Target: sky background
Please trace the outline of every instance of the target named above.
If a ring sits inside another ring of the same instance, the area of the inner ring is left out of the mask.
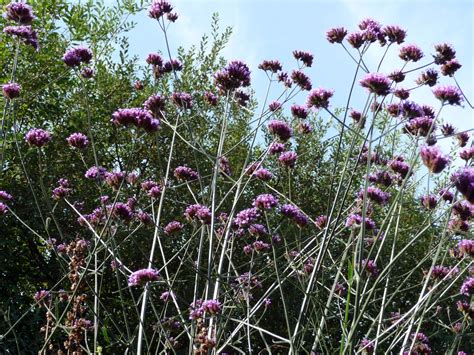
[[[329,28],[343,26],[350,32],[358,30],[357,25],[361,20],[370,17],[384,25],[397,24],[407,31],[406,43],[414,43],[421,47],[426,56],[417,63],[409,63],[406,70],[430,62],[434,44],[445,42],[449,43],[456,49],[458,61],[464,66],[455,75],[470,102],[474,104],[474,0],[426,1],[359,1],[347,0],[341,1],[297,0],[291,1],[267,0],[170,0],[180,17],[169,29],[172,54],[179,45],[187,48],[198,43],[203,33],[209,33],[212,13],[219,12],[221,28],[233,27],[233,34],[228,45],[223,53],[227,60],[239,59],[247,63],[252,71],[252,84],[259,102],[263,100],[268,82],[265,73],[256,68],[263,59],[277,59],[281,61],[285,70],[291,72],[297,65],[292,55],[293,50],[298,49],[313,52],[315,59],[313,67],[306,70],[312,80],[313,88],[324,87],[335,91],[331,104],[333,108],[344,106],[355,69],[355,64],[339,45],[330,44],[325,38],[325,33]],[[148,53],[165,49],[163,36],[156,23],[144,12],[134,18],[138,24],[130,34],[130,52],[138,55],[143,63]],[[465,108],[453,107],[443,108],[442,118],[463,130],[474,128],[473,110],[465,103]],[[398,46],[391,46],[380,72],[388,73],[401,68],[404,62],[398,58]],[[415,101],[438,108],[440,103],[434,99],[430,88],[426,86],[415,91],[411,98]],[[374,72],[381,55],[380,47],[376,43],[365,58],[370,70]],[[352,107],[361,111],[366,93],[358,86]],[[413,87],[416,75],[407,78],[400,87]],[[454,84],[452,78],[441,77],[440,84]],[[295,98],[295,103],[302,104],[306,101],[306,94]]]

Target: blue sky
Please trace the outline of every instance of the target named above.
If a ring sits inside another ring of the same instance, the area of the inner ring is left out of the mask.
[[[406,43],[418,44],[426,55],[419,63],[410,63],[407,70],[430,61],[433,45],[442,42],[451,43],[456,50],[458,61],[463,65],[456,76],[469,100],[474,103],[474,74],[473,70],[474,54],[474,0],[427,1],[360,1],[346,0],[342,1],[276,0],[171,0],[180,17],[169,29],[172,51],[181,46],[187,48],[198,43],[203,33],[210,32],[210,20],[213,12],[219,12],[222,27],[231,26],[234,32],[224,54],[228,60],[241,59],[251,67],[253,86],[259,99],[264,96],[267,83],[266,75],[256,67],[264,59],[279,59],[288,71],[296,67],[296,63],[291,54],[294,49],[311,51],[315,57],[314,66],[307,71],[315,87],[323,87],[335,90],[332,107],[344,106],[354,71],[355,65],[339,45],[332,45],[325,40],[325,31],[331,27],[344,26],[350,31],[355,31],[360,20],[371,17],[385,25],[398,24],[408,32]],[[131,32],[131,53],[137,54],[143,61],[148,53],[165,48],[162,34],[154,21],[144,13],[135,18],[139,25]],[[466,105],[465,109],[447,107],[441,116],[461,129],[474,128],[473,111]],[[397,47],[392,47],[380,71],[387,73],[400,68],[403,63],[397,56]],[[439,104],[432,96],[431,89],[425,87],[416,91],[412,99],[438,108]],[[370,69],[374,71],[381,54],[377,44],[366,58]],[[357,104],[366,93],[359,87],[354,103],[354,109],[361,109]],[[407,78],[402,87],[412,87],[415,76]],[[453,84],[452,79],[443,77],[440,84]],[[305,102],[306,96],[300,96],[294,102],[301,104]]]

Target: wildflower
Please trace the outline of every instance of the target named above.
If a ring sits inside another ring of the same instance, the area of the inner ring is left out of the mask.
[[[385,75],[378,73],[370,73],[365,76],[360,82],[361,86],[367,89],[371,93],[378,95],[384,96],[390,94],[390,81]]]
[[[203,308],[204,312],[210,313],[211,315],[215,315],[220,314],[222,310],[222,306],[220,302],[217,300],[206,300],[202,302],[202,306],[201,307]]]
[[[198,173],[186,166],[178,166],[174,171],[174,176],[180,181],[193,181],[198,179],[199,177]]]
[[[206,91],[204,95],[204,99],[208,104],[212,106],[216,106],[218,102],[218,97],[214,94],[211,92]]]
[[[431,194],[429,195],[425,195],[420,198],[422,199],[420,199],[423,206],[428,209],[433,209],[437,206],[438,200],[436,196]]]
[[[240,106],[246,106],[250,99],[250,95],[240,90],[236,90],[234,93],[234,97],[237,102]]]
[[[472,240],[464,239],[460,241],[459,241],[457,246],[461,255],[466,256],[470,256],[468,257],[474,258],[474,241]]]
[[[416,62],[420,60],[424,55],[420,48],[415,45],[411,44],[407,45],[406,45],[401,48],[400,49],[399,56],[402,60],[407,61],[411,61]]]
[[[214,78],[217,86],[223,91],[227,91],[228,90],[232,91],[241,87],[248,87],[250,84],[250,71],[247,65],[240,61],[231,61],[225,68],[218,72],[214,74]]]
[[[27,25],[31,24],[36,17],[33,13],[31,6],[27,4],[23,1],[13,1],[6,6],[6,11],[3,15],[4,18],[8,20],[14,21],[22,25]]]
[[[84,149],[88,147],[89,143],[87,136],[81,133],[73,133],[66,139],[69,145],[74,148],[80,149]]]
[[[457,87],[453,86],[439,86],[434,89],[433,90],[434,96],[444,104],[455,105],[460,105],[463,100],[462,94],[461,93]]]
[[[274,195],[270,194],[262,194],[258,196],[254,199],[253,206],[258,209],[267,210],[277,206],[279,201],[278,200]]]
[[[211,212],[208,207],[199,204],[195,204],[187,207],[185,211],[184,215],[189,221],[196,220],[200,221],[203,224],[210,224],[212,216]]]
[[[353,214],[348,217],[346,221],[345,226],[349,228],[360,228],[363,222],[364,222],[365,228],[367,230],[371,230],[375,229],[375,223],[371,218],[367,217],[363,218],[361,215],[357,214]]]
[[[311,53],[303,51],[298,50],[294,50],[293,53],[294,58],[301,61],[307,67],[311,67],[313,62],[314,57],[313,56]]]
[[[149,282],[157,281],[159,278],[159,274],[157,270],[150,268],[146,269],[142,269],[134,272],[129,276],[128,282],[128,286],[130,287],[135,286],[139,286],[147,284]]]
[[[276,60],[265,60],[257,67],[260,69],[265,71],[269,71],[273,73],[277,73],[277,72],[282,70],[282,67],[280,62]]]
[[[45,299],[50,298],[50,292],[46,290],[41,290],[37,292],[36,292],[34,296],[35,301],[38,302]]]
[[[369,175],[369,181],[375,183],[386,186],[387,187],[391,186],[394,180],[394,178],[392,174],[391,174],[387,171],[377,171],[376,173],[372,174]]]
[[[112,115],[111,122],[118,126],[122,125],[124,126],[133,125],[138,128],[142,128],[146,131],[150,133],[154,132],[158,130],[160,126],[160,121],[152,116],[148,111],[141,108],[127,108],[123,109],[116,110]]]
[[[474,146],[472,146],[464,149],[459,152],[459,155],[463,160],[468,161],[474,158]]]
[[[219,169],[222,175],[231,176],[232,174],[232,173],[229,160],[228,159],[226,156],[221,156],[219,159]]]
[[[438,72],[434,69],[430,68],[423,72],[421,74],[416,80],[415,82],[419,85],[427,85],[431,87],[435,85],[437,85],[436,84],[438,80]]]
[[[468,220],[472,218],[474,218],[474,205],[470,203],[467,201],[463,200],[456,203],[452,206],[452,210],[453,214],[460,218],[462,220]]]
[[[293,222],[302,228],[307,225],[308,221],[308,219],[299,208],[294,205],[290,204],[286,204],[281,206],[280,210],[281,214],[293,220]]]
[[[467,142],[468,142],[469,138],[470,137],[468,132],[461,132],[456,135],[456,138],[458,141],[459,146],[462,147],[466,146]]]
[[[85,176],[87,179],[94,180],[101,180],[105,179],[106,169],[102,167],[98,166],[93,166],[86,171]]]
[[[146,62],[151,65],[159,67],[162,67],[163,63],[163,60],[161,56],[157,53],[151,53],[147,55]]]
[[[148,196],[152,198],[157,198],[161,195],[162,191],[162,186],[151,180],[145,180],[141,185],[142,190],[146,191]]]
[[[172,299],[172,292],[168,291],[164,291],[166,292],[161,293],[160,297],[160,301],[161,300],[165,302],[167,302],[171,297]]]
[[[291,108],[291,112],[293,116],[293,117],[298,118],[304,119],[307,118],[308,114],[308,112],[307,108],[303,106],[293,105]]]
[[[424,112],[420,105],[416,104],[415,102],[409,101],[404,101],[401,105],[400,107],[402,115],[406,118],[412,118],[419,117],[424,115]]]
[[[339,27],[337,28],[333,28],[329,29],[326,33],[326,37],[329,42],[332,43],[342,43],[344,39],[347,34],[347,30],[343,27]]]
[[[428,116],[421,116],[409,120],[409,121],[404,127],[404,131],[413,135],[426,137],[431,132],[435,131],[436,127],[435,122],[434,124],[434,119]]]
[[[275,135],[282,141],[286,141],[291,138],[292,134],[293,133],[291,128],[286,122],[278,120],[271,120],[268,125],[268,129],[271,134]]]
[[[182,230],[184,226],[183,225],[183,224],[178,221],[171,221],[173,222],[169,222],[164,228],[164,232],[166,235],[170,235],[178,232]]]
[[[474,204],[474,167],[466,167],[454,173],[451,177],[451,180],[455,185],[458,190],[470,203]]]
[[[59,186],[54,189],[53,188],[52,197],[53,199],[58,200],[68,196],[72,191],[72,190],[69,186],[69,181],[63,178],[58,181]]]
[[[2,85],[3,96],[9,99],[14,99],[19,97],[21,92],[21,87],[19,84],[15,83],[10,83]]]
[[[311,133],[313,129],[312,129],[311,125],[307,122],[300,122],[297,127],[298,132],[301,134],[307,134]]]
[[[452,125],[448,123],[441,126],[441,131],[444,136],[449,136],[454,134],[455,133],[455,129]]]
[[[367,197],[373,201],[382,205],[384,205],[388,203],[390,197],[390,193],[386,192],[383,191],[376,187],[370,186],[367,189]],[[363,188],[360,192],[359,190],[358,196],[359,198],[363,198],[365,192]]]
[[[314,107],[318,109],[321,108],[327,108],[329,105],[329,100],[333,95],[333,91],[324,89],[323,88],[319,88],[312,91],[311,92],[308,97],[307,101],[307,105],[309,108]]]
[[[461,286],[460,293],[467,296],[470,296],[474,294],[474,277],[468,277]]]
[[[8,208],[7,205],[2,202],[0,202],[0,216],[1,216],[7,213],[8,212]]]
[[[410,94],[409,90],[401,88],[394,90],[393,94],[397,97],[402,100],[404,100],[408,99]]]
[[[288,78],[288,74],[285,72],[280,72],[282,73],[278,73],[277,77],[278,81],[279,82],[283,83],[286,88],[291,88],[292,84],[292,81]]]
[[[281,109],[282,107],[281,103],[275,101],[275,102],[270,103],[269,106],[269,111],[271,112],[275,112]]]
[[[0,201],[9,201],[13,199],[12,195],[3,190],[0,190]]]
[[[133,87],[138,91],[143,90],[144,86],[142,82],[140,80],[136,80],[133,84]]]
[[[449,161],[449,157],[443,154],[442,153],[438,146],[426,146],[426,145],[420,148],[420,155],[423,162],[432,173],[440,173],[447,166]]]
[[[442,199],[447,202],[451,202],[452,203],[454,199],[454,194],[450,191],[447,189],[442,189],[439,191],[439,195],[443,198]]]
[[[312,86],[311,81],[308,76],[301,71],[299,70],[294,70],[291,75],[291,77],[292,81],[302,89],[307,91],[311,90]]]
[[[261,237],[267,235],[268,233],[265,227],[261,224],[253,224],[249,226],[248,231],[250,234],[251,235],[257,237]]]
[[[154,0],[150,6],[148,10],[148,16],[154,19],[158,20],[166,14],[170,14],[172,12],[173,8],[171,4],[165,0]]]
[[[297,155],[295,152],[291,151],[289,151],[281,153],[278,159],[283,166],[290,168],[294,168],[297,159]]]
[[[161,69],[161,74],[167,73],[171,73],[175,71],[181,71],[183,68],[183,64],[177,59],[170,59],[170,60],[164,63],[162,68]]]
[[[143,211],[139,211],[135,216],[137,220],[138,220],[145,225],[149,225],[153,224],[153,220],[152,216],[148,213]]]
[[[86,67],[81,70],[81,76],[86,79],[88,79],[92,78],[94,74],[94,70],[93,69],[89,67]]]
[[[89,63],[91,60],[93,55],[90,49],[88,49],[88,48],[81,46],[67,50],[63,57],[63,62],[69,67],[74,67],[78,66],[82,63]]]
[[[371,274],[371,276],[375,277],[378,275],[379,271],[375,261],[373,260],[369,260],[365,259],[363,260],[362,261],[362,265],[363,269],[364,269]]]
[[[451,278],[460,271],[456,268],[451,268],[449,267],[436,265],[432,268],[431,273],[431,278],[441,280],[447,278],[447,277]]]
[[[374,342],[366,338],[363,338],[359,343],[358,348],[360,349],[364,352],[368,354],[372,354],[374,351]]]
[[[262,241],[258,240],[252,244],[253,249],[257,252],[263,252],[269,250],[271,247],[271,245]]]
[[[398,70],[397,70],[388,75],[389,80],[390,79],[396,83],[400,83],[401,82],[405,79],[405,75],[402,71]]]
[[[356,49],[360,48],[364,43],[365,41],[364,36],[362,32],[356,32],[349,34],[347,37],[347,41],[350,45]]]
[[[321,215],[317,217],[315,221],[316,226],[318,229],[323,230],[327,225],[328,221],[328,217],[325,215]]]
[[[241,211],[237,213],[235,219],[234,217],[234,222],[237,226],[242,227],[246,227],[253,223],[260,215],[259,210],[258,212],[257,208],[253,207],[254,208],[249,208]]]
[[[452,77],[456,71],[462,67],[462,66],[456,59],[452,59],[441,66],[441,70],[442,75],[449,76],[451,76]]]
[[[264,168],[260,168],[256,170],[255,171],[252,175],[256,177],[258,179],[264,181],[268,181],[272,179],[273,178],[273,174],[268,170]]]
[[[174,92],[171,97],[172,102],[177,106],[182,108],[184,109],[188,109],[192,108],[193,104],[193,100],[192,96],[188,93],[184,92]]]
[[[387,25],[389,26],[385,26],[382,30],[383,33],[387,38],[389,42],[394,43],[400,44],[404,42],[406,35],[406,31],[399,27],[400,26],[392,25]]]
[[[285,151],[285,145],[282,143],[275,142],[271,144],[268,149],[270,155],[274,155],[282,152]]]
[[[49,132],[39,128],[33,128],[26,133],[25,137],[25,141],[31,146],[41,147],[50,142],[51,140],[51,135]]]
[[[150,111],[153,115],[154,116],[158,118],[162,118],[163,116],[163,112],[165,112],[165,100],[161,95],[155,94],[153,95],[152,95],[144,102],[143,106],[146,110]]]
[[[133,211],[131,207],[127,204],[122,202],[118,202],[113,205],[106,206],[110,209],[114,216],[125,221],[126,222],[130,221],[133,217]]]
[[[436,64],[441,65],[439,64],[444,64],[451,60],[455,58],[456,53],[454,49],[448,44],[444,43],[440,44],[435,45],[435,49],[436,53],[433,57]]]

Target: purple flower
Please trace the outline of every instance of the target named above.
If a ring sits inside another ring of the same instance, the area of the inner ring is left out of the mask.
[[[436,98],[442,102],[444,104],[456,105],[460,105],[463,100],[462,94],[458,88],[454,86],[439,86],[435,88],[434,87],[433,92]]]
[[[157,270],[150,268],[146,269],[144,269],[138,270],[132,273],[129,277],[128,282],[128,286],[130,287],[135,286],[139,286],[144,285],[149,282],[157,281],[159,278],[159,274]]]
[[[132,208],[127,204],[122,202],[118,202],[113,205],[108,205],[107,208],[110,209],[114,216],[125,221],[126,222],[130,221],[133,217],[133,212]]]
[[[7,213],[8,212],[8,208],[7,205],[2,202],[0,202],[0,216],[1,216]]]
[[[452,77],[456,71],[462,67],[462,65],[455,59],[453,59],[449,61],[442,65],[440,70],[442,74],[443,75]]]
[[[178,221],[171,221],[173,222],[169,222],[164,228],[164,232],[166,235],[170,235],[178,232],[182,230],[184,226],[183,225],[183,224]]]
[[[281,214],[293,220],[293,222],[302,228],[307,225],[308,221],[308,219],[299,208],[292,204],[285,204],[280,207],[280,210]]]
[[[3,201],[9,201],[13,199],[12,195],[3,190],[0,190],[0,200]]]
[[[394,96],[395,96],[402,100],[405,100],[409,98],[410,92],[409,90],[402,88],[400,88],[393,91]]]
[[[93,166],[86,171],[85,176],[87,179],[94,180],[101,180],[105,179],[106,169],[102,167]]]
[[[234,98],[236,101],[238,105],[243,106],[245,107],[250,99],[250,95],[240,90],[236,90],[234,93]]]
[[[267,235],[268,231],[267,233],[266,227],[260,224],[253,224],[248,227],[248,231],[252,236],[259,237],[259,236],[261,237]]]
[[[164,63],[162,68],[161,69],[161,73],[170,73],[174,71],[181,71],[183,68],[183,64],[177,59],[170,59],[170,60]]]
[[[451,179],[454,183],[458,190],[466,199],[468,201],[472,204],[474,204],[474,167],[465,167],[452,175]]]
[[[421,74],[416,80],[415,82],[419,85],[427,85],[431,87],[435,85],[437,85],[436,84],[438,80],[438,72],[434,69],[430,68],[423,72]]]
[[[460,147],[464,147],[467,143],[470,137],[468,132],[461,132],[456,135],[456,140],[457,138]]]
[[[291,112],[294,117],[303,119],[307,118],[308,114],[308,111],[306,107],[304,106],[293,105],[291,108]]]
[[[300,122],[297,127],[298,132],[301,134],[308,134],[312,132],[312,126],[307,122]]]
[[[369,175],[369,181],[375,183],[388,187],[392,185],[394,178],[392,174],[387,171],[377,171],[376,173]]]
[[[367,89],[371,93],[378,95],[384,96],[390,94],[390,87],[391,83],[389,79],[385,75],[378,73],[368,73],[360,82],[361,86]]]
[[[265,60],[260,64],[259,64],[258,68],[265,71],[269,71],[273,73],[277,73],[277,72],[282,70],[282,68],[281,63],[277,60]]]
[[[94,74],[94,70],[93,69],[89,67],[86,67],[81,70],[81,76],[86,79],[88,79],[92,78]]]
[[[237,89],[241,87],[246,87],[250,86],[250,71],[248,67],[245,63],[236,60],[231,62],[223,69],[214,74],[215,83],[221,91],[233,90]]]
[[[451,278],[460,271],[456,268],[452,268],[445,266],[444,266],[437,265],[432,268],[431,274],[431,278],[441,280],[445,278]]]
[[[192,108],[193,104],[193,100],[192,96],[188,93],[184,92],[174,92],[171,97],[172,102],[177,106],[182,108],[184,109],[188,109]]]
[[[429,195],[425,195],[420,198],[421,202],[421,203],[424,207],[428,209],[432,209],[436,208],[438,201],[436,195],[431,194]]]
[[[313,62],[314,57],[313,56],[311,53],[303,51],[298,50],[294,50],[293,53],[294,58],[301,61],[307,67],[311,67]]]
[[[119,189],[122,184],[125,180],[125,175],[124,173],[119,171],[114,171],[116,172],[107,172],[104,174],[105,180],[107,184],[115,189]]]
[[[275,101],[275,102],[270,103],[269,106],[269,111],[271,112],[275,112],[279,110],[281,110],[282,106],[282,104],[278,102]]]
[[[174,171],[174,176],[180,181],[193,181],[198,179],[199,177],[198,173],[186,166],[178,166]]]
[[[405,75],[402,71],[398,70],[397,70],[388,75],[388,78],[392,80],[396,83],[400,83],[401,82],[405,79]]]
[[[464,200],[454,204],[452,207],[452,211],[454,215],[458,216],[461,220],[468,220],[474,217],[474,205],[465,200]]]
[[[450,158],[442,153],[438,146],[425,146],[427,145],[421,147],[420,151],[420,155],[423,162],[432,173],[440,173],[447,166]]]
[[[156,66],[161,68],[163,64],[163,60],[160,54],[156,53],[151,53],[147,55],[146,62],[151,65]]]
[[[236,217],[234,218],[234,222],[237,226],[242,227],[246,227],[253,223],[260,215],[259,211],[255,208],[248,208],[237,213]]]
[[[23,1],[13,1],[6,6],[6,11],[3,15],[4,18],[8,20],[14,21],[22,25],[27,25],[31,24],[36,17],[34,15],[32,11],[32,7],[28,5]]]
[[[6,26],[3,31],[6,34],[20,38],[23,43],[27,45],[31,45],[37,52],[39,49],[39,45],[37,36],[37,32],[30,26],[19,25],[21,26]]]
[[[263,252],[269,250],[271,247],[271,245],[262,241],[258,240],[252,244],[253,249],[257,252]]]
[[[161,300],[165,302],[167,302],[171,297],[172,299],[172,292],[168,291],[164,291],[166,292],[161,293],[160,297],[160,301]]]
[[[357,49],[361,47],[364,43],[365,41],[363,32],[356,32],[349,34],[347,37],[347,41],[353,48]]]
[[[158,20],[163,16],[166,14],[170,14],[172,12],[173,8],[171,4],[165,0],[154,0],[150,6],[148,10],[148,16],[154,19]]]
[[[344,39],[347,34],[347,30],[343,27],[339,27],[337,28],[333,28],[329,29],[326,33],[326,37],[329,42],[332,43],[342,43]]]
[[[297,158],[297,153],[296,153],[292,151],[289,151],[281,153],[278,159],[280,163],[286,167],[290,168],[294,168]]]
[[[447,189],[441,189],[439,192],[439,194],[443,200],[447,202],[451,202],[451,204],[454,200],[454,194],[450,191]]]
[[[139,221],[145,225],[150,225],[154,223],[152,217],[149,213],[143,211],[139,211],[135,216]]]
[[[373,201],[382,205],[384,205],[388,203],[390,197],[390,193],[389,192],[385,192],[378,188],[377,187],[369,186],[367,189],[367,197]],[[364,190],[363,188],[360,192],[359,190],[358,196],[359,198],[363,198],[364,194]]]
[[[441,131],[444,136],[450,136],[454,134],[455,133],[455,129],[452,125],[448,123],[441,126]]]
[[[25,141],[31,146],[41,147],[51,141],[51,135],[49,132],[42,129],[37,128],[33,128],[26,133],[25,137]]]
[[[151,180],[145,180],[141,185],[142,190],[143,190],[148,193],[146,194],[149,196],[156,199],[157,198],[161,195],[162,189],[161,185]]]
[[[190,221],[197,220],[201,222],[203,224],[210,224],[211,222],[212,215],[210,209],[207,207],[199,204],[195,204],[187,207],[185,211],[184,216]]]
[[[413,44],[409,44],[404,46],[400,48],[399,56],[402,60],[407,61],[411,61],[416,62],[420,60],[424,55],[421,49],[417,46]]]
[[[393,25],[389,25],[384,27],[382,31],[385,36],[386,36],[389,42],[394,43],[400,44],[404,42],[406,35],[406,31],[399,27],[400,26]]]
[[[144,103],[143,105],[145,109],[151,112],[154,116],[158,118],[162,118],[163,117],[163,113],[165,110],[165,100],[161,95],[155,94],[156,95],[151,95]]]
[[[430,132],[434,132],[436,128],[434,121],[434,119],[428,116],[417,117],[409,120],[409,121],[404,127],[404,131],[413,135],[426,137]]]
[[[222,310],[222,306],[220,302],[217,300],[206,300],[202,302],[202,306],[201,306],[205,313],[206,312],[212,314],[210,315],[215,315],[220,314]]]
[[[178,18],[178,14],[176,13],[168,13],[166,16],[169,21],[171,22],[175,22]]]
[[[439,44],[435,45],[435,49],[436,53],[433,57],[436,64],[441,65],[439,64],[444,64],[449,61],[455,58],[456,52],[450,45],[446,43],[441,43],[443,44]]]
[[[53,190],[52,194],[52,198],[56,200],[59,200],[68,196],[72,191],[72,190],[69,186],[69,181],[63,178],[58,181],[59,186],[54,189]]]
[[[253,205],[254,207],[260,209],[267,210],[277,206],[279,201],[278,200],[274,195],[270,194],[262,194],[258,196],[254,199]]]
[[[2,88],[3,94],[6,98],[10,99],[14,99],[19,97],[21,92],[21,87],[19,84],[15,83],[9,83],[2,85]]]
[[[474,277],[468,277],[461,286],[460,293],[467,296],[470,296],[474,294]]]
[[[226,176],[231,176],[232,174],[232,173],[229,160],[228,159],[226,156],[221,156],[219,159],[219,167],[220,173]]]
[[[368,354],[372,354],[374,351],[374,342],[366,338],[363,338],[359,343],[358,348],[364,352]]]
[[[474,158],[474,146],[470,146],[472,147],[468,147],[460,151],[459,154],[460,158],[466,161],[466,162]]]
[[[323,230],[327,225],[328,221],[328,217],[325,215],[321,215],[317,217],[315,221],[316,226],[319,230]]]
[[[367,217],[364,219],[361,215],[357,214],[353,214],[348,217],[346,221],[345,226],[349,228],[360,228],[363,222],[365,221],[365,229],[367,230],[371,230],[375,229],[375,223],[371,218]]]
[[[358,112],[360,111],[351,110],[349,114],[349,115],[353,120],[356,123],[365,123],[365,117],[362,116],[362,113]]]
[[[401,111],[402,115],[406,118],[412,118],[422,116],[424,115],[424,112],[420,105],[416,104],[415,102],[409,101],[404,101],[401,105]]]
[[[282,152],[285,151],[285,145],[282,143],[275,142],[270,145],[268,150],[270,155],[274,155]]]
[[[152,116],[148,111],[141,108],[127,108],[123,109],[116,110],[112,115],[111,122],[118,126],[122,125],[124,126],[133,125],[138,128],[142,128],[146,131],[150,133],[154,132],[158,130],[160,126],[160,121]]]
[[[93,56],[91,50],[85,47],[81,46],[67,50],[63,57],[63,62],[69,67],[74,67],[78,66],[82,63],[89,63],[91,60]]]
[[[218,102],[218,97],[213,93],[208,91],[204,93],[204,98],[207,103],[212,106],[216,106]]]
[[[308,76],[301,71],[299,70],[294,70],[291,75],[291,77],[292,81],[302,89],[307,91],[311,90],[312,86],[311,81]]]
[[[272,179],[273,178],[273,174],[268,170],[264,168],[260,168],[256,170],[255,171],[252,175],[256,177],[258,179],[264,181],[268,181]]]
[[[291,128],[286,122],[278,120],[273,120],[269,122],[268,127],[270,133],[277,136],[281,141],[286,141],[291,138],[292,134],[293,133]]]
[[[307,101],[307,105],[309,108],[314,107],[318,109],[321,108],[327,108],[329,104],[329,100],[333,95],[334,92],[332,90],[328,90],[321,88],[319,88],[312,91],[311,92],[308,97]]]
[[[373,260],[369,260],[365,259],[363,260],[362,261],[362,265],[363,269],[364,269],[371,274],[371,276],[375,277],[377,276],[379,272],[375,261]]]
[[[35,301],[38,302],[44,299],[46,299],[50,297],[50,292],[46,290],[41,290],[37,292],[36,292],[34,296]]]
[[[462,239],[464,240],[459,241],[458,245],[457,246],[461,254],[461,255],[468,256],[472,258],[474,258],[474,241],[472,240]]]
[[[84,149],[88,147],[89,143],[87,136],[81,133],[73,133],[66,139],[69,145],[72,147],[79,149]]]

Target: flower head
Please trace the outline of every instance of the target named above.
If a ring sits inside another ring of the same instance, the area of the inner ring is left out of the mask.
[[[455,105],[460,105],[463,100],[462,94],[458,88],[454,86],[439,86],[434,89],[433,90],[434,96],[444,104]]]
[[[193,181],[198,179],[199,177],[198,173],[186,166],[178,166],[174,171],[174,176],[180,181]]]
[[[273,73],[277,73],[277,72],[282,70],[282,66],[280,62],[276,60],[265,60],[260,64],[259,64],[258,68],[265,71],[269,71]]]
[[[222,91],[233,90],[237,89],[241,87],[248,87],[250,84],[250,71],[247,65],[241,61],[231,61],[224,69],[214,74],[216,84]]]
[[[278,120],[271,120],[268,125],[268,129],[271,134],[275,135],[282,141],[286,141],[291,138],[292,134],[293,133],[291,128],[286,122]]]
[[[49,132],[39,128],[33,128],[26,133],[25,137],[25,141],[31,146],[41,147],[45,145],[51,141],[51,135]]]
[[[443,43],[435,45],[435,49],[436,53],[433,57],[436,64],[444,64],[451,60],[455,58],[456,52],[449,44],[445,43]]]
[[[474,277],[468,277],[461,286],[460,293],[467,296],[470,296],[474,294]]]
[[[169,222],[164,228],[164,232],[166,235],[170,235],[178,232],[182,230],[184,226],[183,225],[183,224],[178,221],[171,221],[173,222]]]
[[[308,52],[297,50],[296,49],[293,53],[294,58],[301,61],[305,66],[310,67],[312,66],[313,60],[314,58],[312,54]]]
[[[392,25],[387,25],[389,26],[385,26],[382,30],[383,33],[387,38],[389,42],[394,43],[400,44],[404,42],[406,35],[406,31],[399,27],[400,26]]]
[[[18,37],[23,43],[27,45],[31,45],[35,50],[39,51],[39,45],[36,31],[32,29],[32,27],[28,25],[21,25],[17,26],[6,26],[3,30],[4,33],[13,36]]]
[[[274,195],[270,194],[262,194],[258,196],[254,199],[253,205],[254,207],[263,210],[267,210],[277,206],[278,204],[278,200]]]
[[[438,146],[426,146],[426,145],[420,148],[420,155],[423,162],[432,173],[440,173],[447,166],[450,158],[442,153]]]
[[[322,88],[318,88],[310,92],[310,93],[307,100],[307,106],[311,108],[312,107],[314,107],[318,109],[321,108],[327,108],[329,105],[329,100],[333,95],[334,92],[331,90],[327,90]]]
[[[149,282],[157,281],[159,278],[159,274],[157,270],[150,268],[146,269],[144,269],[138,270],[132,273],[129,277],[128,282],[128,286],[130,287],[135,286],[139,286],[147,284]]]
[[[89,143],[87,136],[81,133],[73,133],[67,138],[66,139],[69,145],[74,148],[80,149],[84,149],[88,147]]]
[[[93,55],[91,50],[85,47],[81,46],[67,50],[63,57],[63,62],[69,67],[74,67],[78,66],[82,63],[88,63],[92,60]]]
[[[6,98],[10,99],[14,99],[20,97],[21,87],[19,84],[15,83],[9,83],[2,85],[2,88],[3,94]]]
[[[474,204],[474,167],[465,167],[452,175],[451,179],[454,183],[459,192],[466,198],[466,200],[473,204]]]
[[[294,168],[297,158],[297,153],[296,153],[292,151],[289,151],[281,153],[278,159],[281,164],[289,168]]]
[[[378,73],[368,73],[360,82],[361,86],[365,88],[370,92],[379,95],[384,96],[390,94],[390,87],[391,83],[389,79],[385,75]]]
[[[312,86],[311,81],[307,75],[300,70],[294,70],[291,75],[291,77],[292,81],[302,89],[307,91],[311,90]]]
[[[421,49],[417,46],[413,44],[408,44],[410,45],[406,45],[401,48],[400,49],[399,56],[402,60],[407,61],[411,61],[416,62],[420,60],[424,55]]]
[[[449,76],[453,76],[456,71],[462,67],[462,65],[455,59],[453,59],[449,61],[442,65],[440,70],[442,74],[442,75]]]
[[[165,0],[154,0],[150,6],[148,10],[148,16],[154,19],[158,20],[166,14],[171,14],[173,8],[171,4]]]
[[[332,43],[342,43],[344,39],[347,34],[347,30],[343,27],[339,27],[337,28],[333,28],[329,29],[326,33],[326,37],[329,42]]]
[[[27,4],[23,1],[13,1],[6,6],[6,12],[2,15],[5,19],[17,22],[19,24],[23,25],[27,25],[31,24],[36,17],[33,13],[31,6]]]
[[[188,93],[184,92],[174,92],[172,95],[171,99],[172,101],[175,105],[184,109],[188,109],[192,108],[193,104],[193,100],[192,96]]]
[[[434,69],[430,68],[423,72],[421,74],[416,80],[417,85],[427,85],[431,87],[435,85],[437,85],[436,84],[438,80],[438,72]]]

